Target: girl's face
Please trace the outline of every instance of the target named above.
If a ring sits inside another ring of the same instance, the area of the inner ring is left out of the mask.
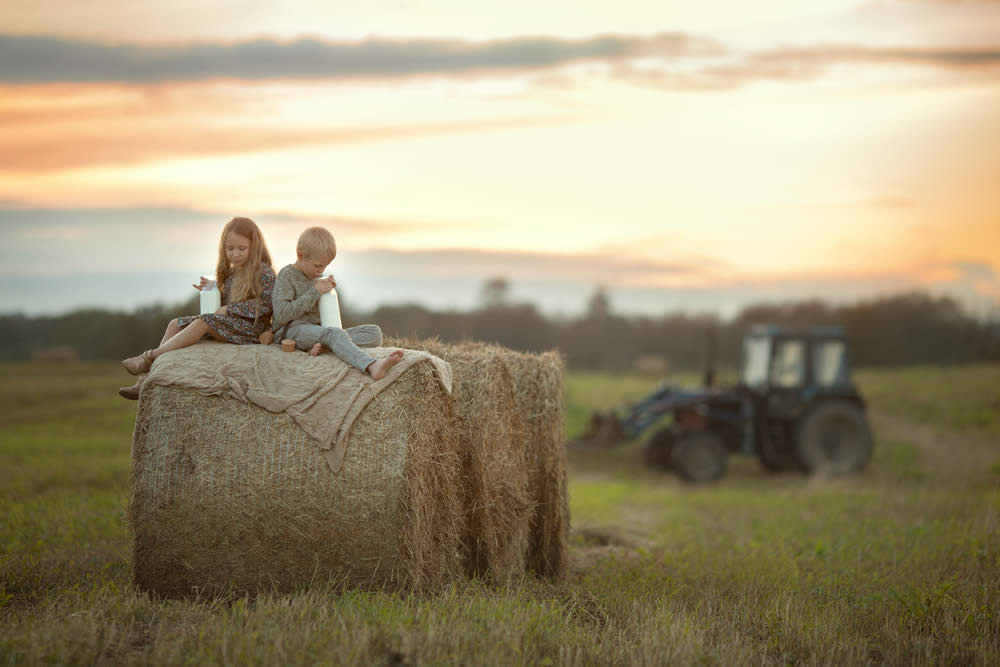
[[[226,237],[224,243],[224,250],[228,261],[232,267],[237,268],[242,267],[248,259],[250,247],[250,239],[234,232],[229,232]]]

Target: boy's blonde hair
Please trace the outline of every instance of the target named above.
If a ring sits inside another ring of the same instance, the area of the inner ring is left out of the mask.
[[[297,250],[303,257],[330,263],[336,256],[336,244],[333,235],[323,227],[312,227],[305,230],[300,236],[297,243]]]

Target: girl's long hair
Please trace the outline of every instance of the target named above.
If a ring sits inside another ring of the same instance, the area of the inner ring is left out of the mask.
[[[265,265],[273,270],[272,260],[260,231],[256,224],[250,219],[245,217],[234,217],[222,230],[219,245],[219,253],[216,271],[216,277],[220,290],[232,275],[233,281],[226,298],[226,303],[231,304],[253,299],[257,300],[255,324],[260,315],[260,297],[263,291],[262,274]],[[249,239],[248,259],[239,270],[234,271],[230,266],[225,253],[226,236],[231,232]]]

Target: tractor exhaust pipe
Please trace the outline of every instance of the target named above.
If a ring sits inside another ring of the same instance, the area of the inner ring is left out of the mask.
[[[715,327],[709,327],[707,331],[707,344],[706,363],[703,378],[703,386],[706,388],[713,388],[715,377],[715,364],[717,340]]]

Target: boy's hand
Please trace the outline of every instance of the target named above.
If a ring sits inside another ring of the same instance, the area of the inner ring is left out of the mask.
[[[327,278],[324,278],[314,281],[314,287],[320,294],[324,294],[329,293],[335,284],[331,276]]]
[[[200,291],[204,288],[208,281],[205,277],[201,277],[200,280],[199,284],[193,284],[194,288],[199,290]]]

